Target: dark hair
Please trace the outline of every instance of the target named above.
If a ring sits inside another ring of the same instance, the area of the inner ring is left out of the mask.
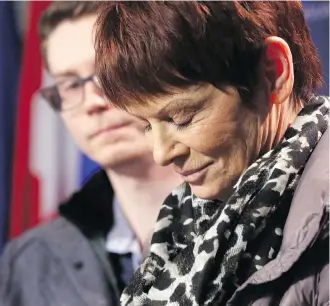
[[[41,42],[41,50],[44,61],[47,67],[47,40],[49,36],[55,29],[58,25],[64,21],[71,20],[75,20],[89,15],[96,14],[97,3],[93,1],[53,1],[42,14],[39,21],[38,30]]]
[[[100,82],[107,97],[115,104],[122,108],[126,108],[125,102],[142,103],[147,97],[152,98],[169,92],[169,88],[182,87],[203,83],[209,83],[221,89],[228,85],[236,87],[243,101],[249,103],[259,82],[258,68],[266,37],[275,35],[281,37],[288,43],[293,57],[295,78],[293,96],[295,100],[307,101],[316,88],[322,85],[321,65],[304,17],[301,1],[211,1],[205,2],[183,1],[138,1],[134,2],[110,1],[101,4],[96,25],[96,67]]]

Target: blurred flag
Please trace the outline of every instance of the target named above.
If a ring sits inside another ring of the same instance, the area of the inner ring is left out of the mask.
[[[22,75],[19,96],[19,108],[17,114],[17,131],[15,147],[15,160],[13,170],[13,184],[10,227],[10,236],[14,237],[26,230],[56,215],[58,204],[67,198],[71,193],[77,189],[87,174],[85,170],[91,172],[96,166],[80,153],[65,129],[60,118],[37,93],[39,88],[49,84],[50,80],[43,68],[40,51],[40,42],[37,33],[38,20],[42,12],[48,6],[49,2],[39,1],[29,2],[29,24],[24,49]]]
[[[14,8],[14,2],[0,1],[0,183],[0,252],[4,243],[6,235],[10,200],[11,171],[12,157],[13,131],[17,97],[17,87],[19,75],[20,51],[20,40],[15,21]]]
[[[312,38],[322,62],[324,82],[324,86],[320,89],[318,93],[324,95],[329,95],[329,1],[303,1],[304,11],[305,9],[305,15],[310,31]]]

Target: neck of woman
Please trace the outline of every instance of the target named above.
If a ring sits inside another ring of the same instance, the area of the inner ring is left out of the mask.
[[[286,131],[291,125],[295,120],[297,116],[303,107],[303,103],[299,102],[295,106],[292,100],[288,100],[282,104],[278,105],[273,105],[271,111],[262,125],[261,130],[261,145],[260,156],[261,156],[272,149],[281,142]]]

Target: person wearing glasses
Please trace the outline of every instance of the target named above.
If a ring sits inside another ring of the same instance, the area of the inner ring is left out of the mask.
[[[96,19],[94,2],[60,2],[54,1],[43,14],[39,26],[42,52],[46,68],[54,80],[54,85],[41,89],[41,93],[63,120],[73,138],[84,153],[102,166],[102,170],[94,175],[86,184],[65,203],[59,207],[59,218],[27,233],[7,246],[0,260],[0,306],[57,306],[61,305],[80,306],[84,305],[97,306],[118,305],[120,293],[145,255],[147,255],[149,242],[160,206],[166,196],[173,188],[181,183],[181,178],[172,169],[158,166],[154,163],[152,155],[145,138],[143,125],[131,116],[111,106],[96,83],[94,62],[93,27]]]

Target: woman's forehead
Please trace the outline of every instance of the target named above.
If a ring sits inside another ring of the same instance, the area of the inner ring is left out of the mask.
[[[139,102],[128,104],[126,110],[133,115],[140,118],[156,118],[165,114],[172,112],[178,111],[187,107],[199,101],[212,93],[215,88],[211,85],[207,85],[196,85],[183,89],[179,89],[171,90],[171,93],[163,95],[153,98],[146,99],[143,103]]]

